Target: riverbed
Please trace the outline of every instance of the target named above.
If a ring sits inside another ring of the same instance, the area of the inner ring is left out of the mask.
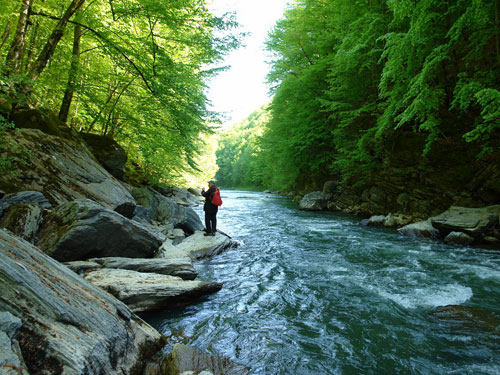
[[[218,215],[219,228],[241,243],[240,247],[195,265],[201,277],[225,283],[221,291],[195,305],[157,314],[147,320],[166,335],[213,354],[227,357],[250,368],[251,374],[265,375],[291,374],[500,374],[500,252],[451,246],[436,242],[402,237],[394,230],[364,227],[358,218],[334,213],[302,212],[288,197],[254,192],[223,191],[222,196],[224,203]],[[467,307],[462,314],[435,314],[436,309],[448,305],[462,305]]]

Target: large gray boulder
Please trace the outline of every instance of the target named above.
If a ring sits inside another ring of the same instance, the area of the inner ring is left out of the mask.
[[[108,268],[130,270],[146,273],[152,273],[175,276],[179,277],[185,280],[193,280],[196,278],[197,274],[189,257],[164,258],[146,259],[131,258],[111,257],[101,258],[89,259],[89,261],[99,264],[103,268]]]
[[[52,204],[58,204],[83,198],[89,198],[112,210],[116,211],[128,217],[132,217],[135,206],[135,201],[125,187],[99,164],[83,142],[72,141],[44,133],[36,129],[18,129],[3,134],[4,141],[12,147],[29,150],[31,154],[29,167],[21,162],[17,163],[21,169],[15,174],[6,179],[0,179],[0,189],[10,192],[16,192],[22,190],[32,190],[42,192]]]
[[[153,355],[161,346],[161,335],[154,329],[132,313],[123,303],[96,287],[27,242],[0,229],[0,311],[4,311],[19,319],[14,320],[9,317],[0,320],[8,323],[0,323],[1,331],[8,336],[11,344],[17,342],[23,355],[24,365],[31,374],[133,374],[140,372],[143,365],[143,361]],[[8,353],[9,345],[2,334],[0,353]],[[19,327],[19,320],[23,323]],[[17,356],[21,365],[21,358]]]
[[[29,204],[38,205],[43,208],[48,209],[52,207],[51,203],[49,202],[41,192],[35,191],[24,191],[19,193],[11,194],[7,195],[0,200],[0,218],[6,213],[11,206],[25,204]]]
[[[30,204],[12,205],[0,221],[0,228],[5,228],[20,237],[32,243],[34,243],[36,236],[43,218],[42,214],[43,210],[42,206]]]
[[[83,260],[94,257],[107,257],[116,256],[134,258],[150,258],[154,256],[161,245],[163,241],[155,232],[135,221],[131,220],[88,199],[82,199],[60,205],[57,209],[47,215],[42,224],[39,235],[38,246],[45,252],[59,261],[66,261]]]
[[[437,216],[431,218],[432,225],[445,234],[453,231],[458,232],[463,232],[477,238],[499,223],[500,205],[481,208],[471,208],[452,206],[446,211]]]
[[[178,304],[184,304],[197,299],[201,296],[214,293],[218,291],[222,288],[222,284],[214,282],[198,281],[186,281],[178,277],[151,273],[145,273],[128,270],[118,269],[97,269],[99,270],[89,271],[84,274],[84,278],[95,285],[105,290],[129,306],[130,309],[135,312],[143,312],[156,310],[170,308]]]
[[[236,243],[226,236],[217,232],[215,236],[204,236],[204,232],[196,232],[174,247],[174,251],[179,251],[183,252],[192,259],[199,259],[211,257],[220,254],[230,247],[236,245]]]
[[[204,227],[198,215],[191,207],[184,207],[178,204],[173,200],[150,188],[133,188],[132,194],[139,204],[149,210],[150,214],[151,220],[156,221],[162,224],[172,224],[174,227],[182,229],[189,234],[199,230],[203,230]]]
[[[326,193],[318,191],[314,192],[308,194],[304,196],[300,202],[299,208],[303,210],[314,211],[326,210],[328,207],[328,203],[331,198],[331,194]]]
[[[427,221],[423,221],[415,223],[409,224],[397,230],[402,235],[410,237],[423,238],[428,238],[437,239],[441,237],[440,231],[433,227],[432,223],[428,219]]]
[[[123,179],[125,172],[125,168],[127,161],[127,155],[124,149],[114,140],[108,137],[96,134],[86,133],[80,133],[80,134],[92,152],[102,166],[113,176],[118,179]]]

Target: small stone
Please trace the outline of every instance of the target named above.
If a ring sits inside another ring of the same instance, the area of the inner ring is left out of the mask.
[[[410,237],[423,238],[431,238],[435,239],[440,238],[440,231],[433,227],[433,226],[429,220],[423,221],[415,223],[409,224],[397,230],[402,235]]]
[[[444,240],[446,243],[450,243],[462,245],[470,245],[474,240],[474,238],[462,232],[451,232],[446,236]]]
[[[370,218],[367,225],[370,226],[383,226],[386,220],[386,216],[381,215],[371,216]]]

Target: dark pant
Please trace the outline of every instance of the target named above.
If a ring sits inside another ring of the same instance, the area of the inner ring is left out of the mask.
[[[205,212],[205,224],[207,233],[215,233],[216,231],[217,220],[216,218],[217,212]]]

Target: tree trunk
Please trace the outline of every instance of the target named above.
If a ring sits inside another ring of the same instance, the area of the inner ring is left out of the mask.
[[[11,46],[6,58],[6,62],[7,74],[17,71],[21,65],[24,48],[25,44],[26,36],[26,32],[29,19],[29,15],[31,7],[33,0],[22,0],[19,19]]]
[[[79,68],[80,62],[80,43],[82,34],[81,25],[75,24],[74,29],[74,35],[72,57],[68,80],[67,85],[62,102],[60,110],[58,117],[62,122],[66,123],[71,105],[75,88],[75,84]]]
[[[85,0],[73,0],[66,10],[64,14],[60,19],[52,32],[34,64],[30,70],[29,75],[31,80],[35,81],[43,71],[54,52],[57,45],[63,36],[66,25],[75,12],[84,4]]]
[[[1,39],[0,46],[0,50],[1,50],[6,42],[10,36],[11,21],[9,20],[3,33]]]

